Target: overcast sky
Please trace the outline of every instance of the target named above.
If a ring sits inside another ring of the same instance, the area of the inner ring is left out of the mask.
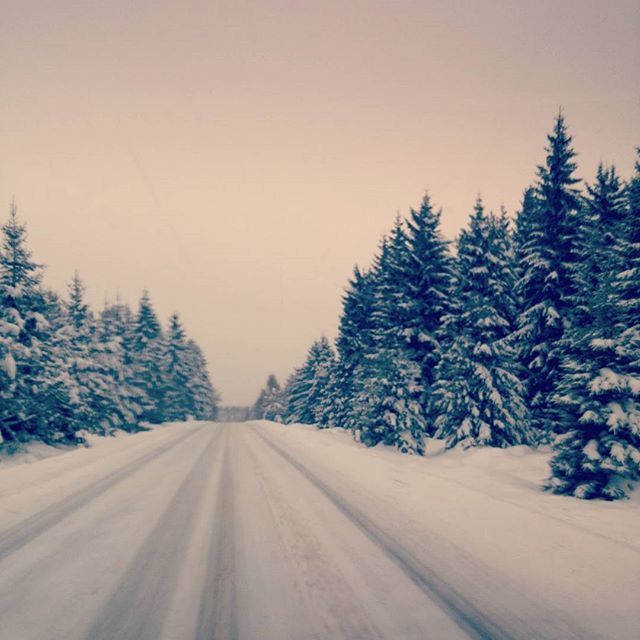
[[[251,403],[270,370],[283,378],[300,363],[311,341],[324,333],[335,336],[342,291],[354,263],[367,264],[381,234],[391,226],[395,214],[418,204],[426,187],[442,210],[445,233],[454,238],[480,191],[491,209],[504,204],[512,213],[544,154],[545,136],[562,104],[578,151],[581,177],[592,179],[598,161],[615,162],[625,177],[631,174],[635,146],[640,144],[640,2],[630,1],[313,1],[64,1],[0,1],[0,203],[5,214],[14,193],[36,258],[47,265],[46,282],[60,290],[77,267],[96,306],[118,293],[133,305],[147,286],[163,320],[176,309],[207,354],[213,379],[226,404]]]

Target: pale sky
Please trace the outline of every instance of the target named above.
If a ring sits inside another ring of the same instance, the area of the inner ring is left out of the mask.
[[[37,260],[47,265],[46,282],[61,291],[76,267],[87,284],[90,301],[98,306],[118,293],[135,307],[142,288],[147,287],[163,320],[178,309],[189,332],[206,351],[213,380],[226,404],[251,403],[271,370],[282,379],[301,362],[311,341],[323,334],[335,336],[343,288],[355,263],[368,264],[380,235],[392,225],[395,214],[418,204],[426,187],[443,210],[443,230],[452,238],[464,223],[479,191],[491,209],[504,204],[512,213],[544,154],[545,137],[561,104],[579,153],[580,175],[590,180],[599,161],[615,162],[624,177],[631,175],[635,147],[640,145],[640,3],[636,1],[318,1],[64,1],[0,0],[0,204],[5,212],[14,193]]]

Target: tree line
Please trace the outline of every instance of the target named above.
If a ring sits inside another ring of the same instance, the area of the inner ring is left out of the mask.
[[[0,253],[0,445],[12,448],[32,439],[51,443],[80,443],[83,432],[109,434],[118,429],[133,431],[148,423],[185,420],[190,417],[207,420],[216,418],[218,398],[210,380],[204,355],[196,343],[188,338],[178,314],[171,315],[167,328],[162,328],[147,292],[142,293],[136,313],[122,302],[106,304],[98,314],[85,302],[85,286],[77,273],[72,277],[65,299],[42,284],[43,268],[33,260],[26,242],[26,227],[18,219],[14,203],[3,227]]]
[[[551,443],[553,454],[546,489],[583,498],[620,499],[640,477],[640,149],[632,178],[622,181],[614,166],[599,166],[594,180],[581,188],[572,141],[561,112],[548,136],[545,161],[537,167],[536,180],[525,191],[513,224],[504,211],[487,212],[480,197],[453,248],[440,231],[440,213],[428,196],[404,219],[398,217],[390,232],[383,237],[369,269],[355,268],[345,292],[335,350],[324,336],[312,345],[302,366],[294,371],[282,391],[272,376],[253,409],[253,417],[350,429],[365,445],[389,444],[405,452],[424,453],[424,436],[445,438],[447,447],[535,445]]]

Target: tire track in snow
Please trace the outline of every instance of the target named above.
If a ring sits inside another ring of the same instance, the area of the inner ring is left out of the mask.
[[[287,559],[297,576],[298,590],[302,592],[311,611],[321,618],[310,618],[308,638],[345,638],[351,640],[381,640],[385,637],[365,609],[360,606],[357,593],[343,576],[342,567],[332,562],[319,538],[304,518],[304,513],[299,513],[274,481],[272,475],[264,465],[264,460],[248,447],[247,451],[272,519],[271,525],[276,531],[281,544],[286,551]],[[274,459],[279,460],[277,452]]]
[[[216,446],[220,439],[220,429],[212,429],[210,440],[198,457],[152,530],[145,540],[109,599],[85,636],[89,640],[155,640],[160,637],[166,611],[175,588],[186,553],[193,519],[207,486],[208,479],[216,467],[216,458],[220,458],[219,450]]]
[[[488,618],[481,610],[444,581],[441,577],[402,547],[402,545],[378,526],[361,511],[345,500],[316,475],[288,453],[257,430],[253,430],[263,441],[310,482],[341,512],[352,522],[398,566],[416,585],[422,592],[441,607],[460,628],[472,638],[479,640],[511,640],[516,637]]]
[[[199,427],[127,463],[123,466],[111,472],[82,489],[59,501],[19,523],[0,533],[0,561],[14,553],[58,523],[78,510],[91,501],[103,494],[112,487],[124,480],[141,468],[149,464],[178,444],[198,433],[203,427]]]
[[[229,442],[233,438],[232,427],[227,426],[224,442],[222,446],[224,450],[217,494],[214,520],[211,535],[211,539],[206,561],[207,571],[202,589],[195,640],[234,640],[238,637],[235,564],[235,533],[234,482],[231,459],[233,445]]]

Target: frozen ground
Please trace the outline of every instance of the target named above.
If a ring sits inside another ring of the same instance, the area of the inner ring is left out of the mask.
[[[176,425],[105,441],[100,445],[17,466],[0,465],[0,638],[15,640],[129,640],[239,638],[262,640],[341,639],[450,639],[465,638],[637,639],[640,626],[640,504],[637,498],[618,504],[585,502],[541,493],[537,487],[546,474],[546,455],[519,448],[507,451],[485,450],[439,454],[436,444],[428,459],[410,458],[386,449],[369,450],[353,442],[347,433],[259,422],[238,425],[199,423]]]

